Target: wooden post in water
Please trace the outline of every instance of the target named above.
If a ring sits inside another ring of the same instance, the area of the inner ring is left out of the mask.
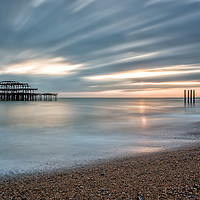
[[[184,90],[184,103],[186,103],[186,90]]]
[[[192,101],[193,97],[192,99],[193,94],[192,96],[192,90],[190,90],[190,102],[192,105]]]
[[[189,95],[190,97],[189,89],[188,91],[188,105],[189,103]]]
[[[195,105],[195,90],[193,90],[193,102]]]

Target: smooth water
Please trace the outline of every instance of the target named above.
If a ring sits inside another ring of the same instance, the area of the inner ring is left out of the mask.
[[[168,148],[179,147],[186,144],[193,143],[199,140],[199,132],[198,132],[200,112],[200,106],[197,99],[196,105],[184,105],[181,99],[60,99],[56,102],[0,102],[0,175],[7,174],[42,171],[65,167],[71,167],[100,159],[105,159],[117,156],[121,156],[138,153],[159,151]]]

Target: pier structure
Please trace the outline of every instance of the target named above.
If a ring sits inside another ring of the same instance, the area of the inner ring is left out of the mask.
[[[196,99],[196,95],[195,92],[197,91],[193,90],[184,90],[184,101],[185,105],[187,101],[188,105],[189,103],[194,104],[195,104]]]
[[[38,88],[31,88],[31,86],[27,83],[21,83],[17,81],[1,81],[0,84],[0,101],[54,101],[52,100],[56,101],[57,99],[57,93],[38,93]]]

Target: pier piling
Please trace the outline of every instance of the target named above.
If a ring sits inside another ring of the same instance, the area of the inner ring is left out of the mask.
[[[193,90],[193,102],[195,105],[195,90]]]
[[[191,89],[190,92],[190,102],[192,105],[192,101],[193,97],[191,96],[193,96],[192,91]]]
[[[186,105],[186,90],[184,90],[184,102]]]

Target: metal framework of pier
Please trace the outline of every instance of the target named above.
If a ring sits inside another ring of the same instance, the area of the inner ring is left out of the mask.
[[[27,83],[21,83],[17,81],[1,81],[0,84],[0,101],[56,101],[57,99],[57,93],[40,93],[36,92],[39,90],[36,88],[31,88],[31,86]]]

